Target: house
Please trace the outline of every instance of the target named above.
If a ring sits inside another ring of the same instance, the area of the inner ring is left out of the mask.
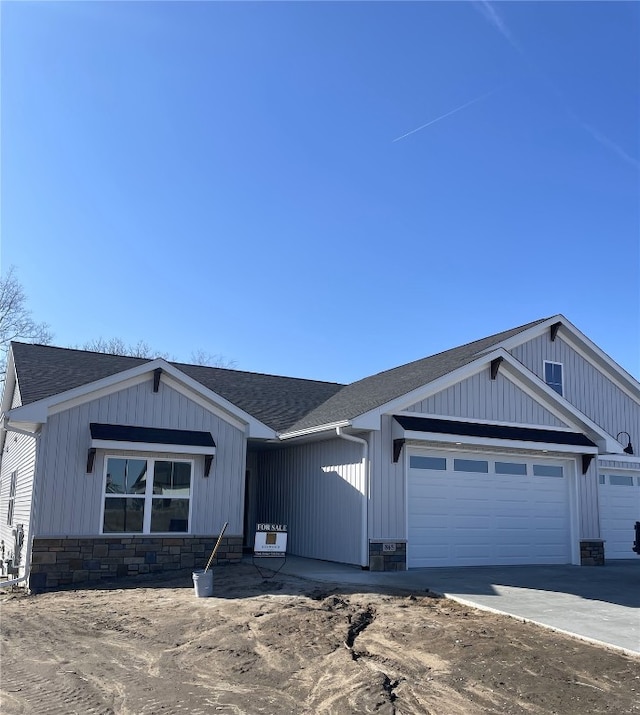
[[[445,566],[532,564],[600,564],[607,560],[632,558],[633,528],[640,515],[640,455],[633,453],[640,443],[640,384],[560,314],[515,328],[345,385],[19,343],[11,344],[2,407],[0,494],[0,533],[10,576],[39,589],[121,576],[202,567],[224,521],[229,523],[218,557],[224,561],[238,560],[251,547],[256,521],[287,524],[289,553],[381,570]]]

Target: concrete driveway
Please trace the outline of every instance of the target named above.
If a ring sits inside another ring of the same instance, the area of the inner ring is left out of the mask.
[[[357,567],[289,556],[283,568],[283,572],[313,580],[373,588],[377,586],[402,588],[414,591],[431,591],[468,605],[524,619],[580,638],[620,649],[632,654],[640,654],[640,559],[611,562],[602,567],[550,566],[475,567],[418,569],[394,573],[365,571]]]

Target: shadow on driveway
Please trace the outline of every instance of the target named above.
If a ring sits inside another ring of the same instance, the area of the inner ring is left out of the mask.
[[[636,561],[628,560],[608,563],[604,566],[538,566],[480,567],[425,569],[413,572],[421,582],[428,583],[433,590],[453,591],[461,595],[499,595],[498,586],[505,586],[566,594],[597,601],[633,608],[640,608],[640,558]]]

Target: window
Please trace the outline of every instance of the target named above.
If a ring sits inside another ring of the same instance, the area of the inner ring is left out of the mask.
[[[188,533],[189,527],[192,462],[150,458],[146,459],[117,457],[107,457],[106,463],[104,510],[102,533],[160,533],[175,532]]]
[[[473,472],[488,473],[488,462],[483,460],[454,459],[454,471]]]
[[[624,475],[610,475],[609,479],[610,485],[615,486],[632,486],[634,485],[632,476]]]
[[[498,460],[495,464],[495,470],[496,474],[517,475],[527,475],[527,465],[523,463],[498,462]]]
[[[561,395],[563,395],[563,367],[561,363],[545,361],[544,364],[544,379],[546,384]]]
[[[15,499],[17,480],[17,471],[12,471],[10,478],[10,487],[8,499],[7,524],[9,526],[13,525],[13,520]]]
[[[415,456],[410,456],[410,468],[417,469],[446,470],[446,458]]]
[[[534,476],[555,477],[563,478],[563,467],[561,466],[547,465],[533,464],[533,472]]]

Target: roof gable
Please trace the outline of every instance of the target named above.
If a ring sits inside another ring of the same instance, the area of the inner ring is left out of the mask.
[[[196,389],[201,389],[218,396],[276,432],[282,430],[342,388],[339,384],[178,363],[168,363],[163,360],[152,360],[31,344],[12,343],[12,354],[24,406],[73,392],[111,378],[115,381],[140,371],[148,372],[158,365],[164,365],[168,371],[175,372],[174,377]]]

